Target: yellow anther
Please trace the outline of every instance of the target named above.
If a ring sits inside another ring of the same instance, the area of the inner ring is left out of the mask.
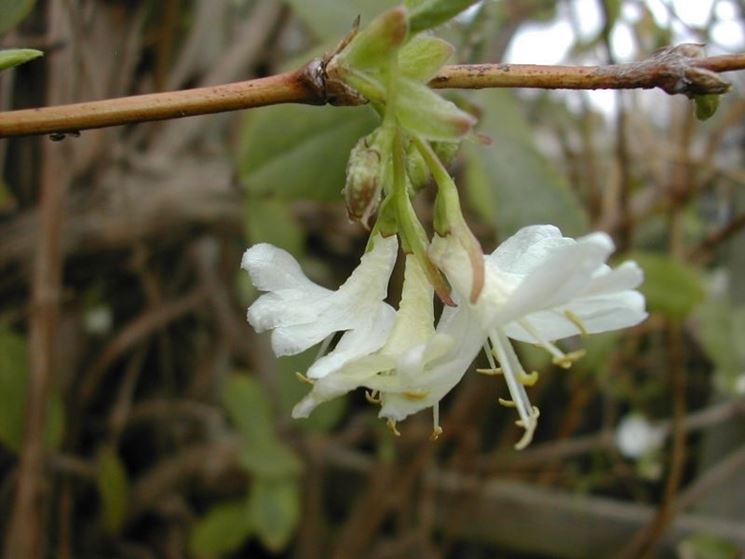
[[[300,381],[306,384],[313,385],[315,384],[315,381],[309,378],[300,372],[296,372],[295,374]]]
[[[442,428],[439,425],[434,428],[432,433],[430,436],[430,440],[432,441],[436,441],[441,436],[443,432]]]
[[[502,398],[498,398],[498,400],[499,404],[505,407],[510,408],[516,408],[516,403],[512,400],[504,399]]]
[[[414,390],[412,391],[407,391],[402,393],[403,396],[410,401],[415,402],[423,399],[427,397],[429,393],[428,391],[420,390]]]
[[[398,437],[402,434],[397,430],[396,423],[397,422],[392,419],[388,419],[387,424],[387,426],[389,429],[393,434],[394,435]]]
[[[565,369],[569,369],[573,363],[577,361],[585,355],[586,351],[583,349],[572,352],[554,357],[552,361],[556,365],[561,367]]]
[[[581,335],[584,336],[588,335],[588,331],[584,324],[578,315],[569,310],[565,310],[563,314],[571,323],[577,327]]]
[[[525,386],[529,387],[535,385],[539,378],[539,374],[536,370],[528,374],[523,371],[520,371],[517,376],[519,382]]]
[[[530,424],[527,426],[523,420],[518,420],[514,423],[525,430],[522,437],[514,447],[517,450],[521,450],[528,446],[532,440],[537,424],[537,420],[540,415],[540,411],[536,406],[532,406],[530,417]]]
[[[370,391],[366,390],[365,393],[365,397],[368,402],[372,404],[376,405],[381,403],[381,399],[380,394],[378,391]]]
[[[497,368],[477,369],[476,370],[477,373],[483,374],[489,376],[497,376],[502,374],[502,369],[498,367]]]

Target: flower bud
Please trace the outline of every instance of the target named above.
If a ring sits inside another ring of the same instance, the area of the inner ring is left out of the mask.
[[[346,182],[343,192],[349,219],[359,222],[369,229],[368,219],[377,209],[380,202],[382,183],[381,179],[382,169],[381,161],[382,157],[379,147],[372,136],[367,136],[360,139],[350,152],[346,173]]]

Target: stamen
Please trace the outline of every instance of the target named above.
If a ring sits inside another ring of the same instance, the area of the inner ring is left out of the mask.
[[[496,353],[497,358],[501,364],[510,395],[520,417],[520,422],[526,431],[516,447],[523,448],[529,443],[536,425],[537,409],[530,402],[524,386],[518,379],[522,376],[527,376],[512,346],[504,333],[500,329],[495,329],[490,333],[489,338]],[[493,359],[487,354],[490,364]]]
[[[527,423],[522,419],[515,422],[517,426],[522,427],[525,431],[522,437],[514,447],[517,450],[521,450],[527,447],[532,440],[537,424],[537,420],[540,415],[538,407],[532,406],[532,408],[529,422]]]
[[[483,374],[487,376],[498,376],[503,374],[503,372],[501,368],[497,367],[495,368],[491,368],[485,369],[477,368],[476,371],[478,373]]]
[[[581,336],[587,336],[589,333],[587,329],[582,321],[579,316],[570,310],[566,309],[563,314],[573,325],[577,327],[579,331]]]
[[[397,430],[396,425],[396,421],[392,419],[388,419],[387,422],[387,426],[389,429],[393,434],[394,435],[398,437],[402,434]]]
[[[535,339],[536,343],[548,351],[555,359],[559,359],[563,358],[565,354],[554,344],[548,341],[525,319],[521,319],[517,323]]]
[[[433,414],[433,431],[430,437],[430,440],[433,441],[437,440],[443,432],[443,431],[439,423],[439,401],[432,406]]]
[[[370,391],[366,390],[365,393],[365,397],[368,402],[374,405],[377,405],[381,403],[380,391],[374,390]]]
[[[563,355],[560,357],[554,357],[552,361],[555,365],[559,366],[565,369],[571,368],[572,364],[582,358],[586,353],[585,349],[581,349]]]
[[[539,373],[536,371],[532,371],[534,372],[528,373],[522,372],[518,374],[518,380],[525,386],[532,386],[536,384],[539,379]]]
[[[308,384],[312,386],[315,384],[315,381],[307,377],[307,376],[300,372],[296,372],[295,374],[298,379],[302,382],[306,384]]]
[[[410,401],[418,401],[423,399],[428,396],[429,392],[424,390],[415,390],[411,391],[407,391],[402,393],[405,398]]]
[[[512,400],[504,399],[502,398],[498,398],[498,400],[499,404],[505,407],[510,408],[516,408],[516,403]]]

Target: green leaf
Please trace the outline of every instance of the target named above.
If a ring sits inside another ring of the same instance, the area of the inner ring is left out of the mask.
[[[103,515],[103,523],[107,532],[111,534],[118,534],[123,527],[126,520],[129,495],[129,484],[126,470],[116,450],[109,446],[102,446],[98,453],[98,466],[96,479]]]
[[[258,478],[251,489],[250,500],[251,517],[258,536],[265,547],[274,552],[280,551],[286,547],[296,528],[300,515],[300,504],[301,496],[298,483],[295,479],[275,479],[269,480]]]
[[[240,464],[250,473],[264,478],[283,477],[290,477],[298,475],[302,470],[302,464],[293,451],[277,440],[271,443],[266,443],[256,446],[246,446],[240,456]]]
[[[19,453],[24,435],[28,377],[29,372],[28,357],[28,348],[26,339],[6,327],[0,326],[0,443],[13,452]],[[46,443],[51,448],[57,448],[61,444],[64,431],[64,411],[62,398],[55,386],[51,392],[48,403]]]
[[[35,0],[0,0],[0,36],[14,27],[24,19],[28,15],[35,4]]]
[[[490,145],[465,144],[465,188],[470,206],[486,220],[495,226],[500,237],[505,238],[524,226],[532,224],[547,223],[559,226],[565,234],[573,236],[585,231],[587,227],[587,217],[565,178],[536,148],[533,133],[511,93],[506,91],[490,91],[481,93],[478,99],[484,108],[480,130],[493,139]]]
[[[224,403],[231,418],[239,430],[245,443],[239,462],[249,473],[266,477],[288,476],[297,475],[302,470],[302,464],[293,451],[279,439],[274,428],[273,415],[268,395],[257,380],[248,376],[235,374],[228,378],[224,393]]]
[[[720,95],[716,94],[704,94],[694,96],[695,109],[695,113],[698,120],[704,121],[713,116],[718,108]]]
[[[19,453],[22,442],[25,421],[24,414],[27,389],[28,369],[27,357],[28,353],[26,339],[3,327],[0,327],[0,442],[10,450]]]
[[[648,309],[652,312],[658,312],[674,320],[684,320],[697,304],[703,300],[705,293],[700,276],[696,270],[685,263],[676,260],[665,254],[636,252],[626,256],[638,263],[644,271],[644,281],[640,288],[646,298]]]
[[[0,52],[0,71],[22,64],[39,57],[43,56],[43,52],[35,49],[2,49]]]
[[[207,514],[196,523],[191,532],[189,542],[189,546],[192,553],[199,556],[218,557],[237,550],[250,535],[253,531],[253,526],[249,501],[245,499],[241,499],[218,504],[210,509]]]
[[[715,366],[716,387],[737,394],[737,383],[745,369],[745,346],[741,343],[745,336],[745,306],[737,306],[725,301],[708,300],[697,307],[694,318],[698,323],[698,327],[693,330],[709,358]]]
[[[308,199],[324,201],[341,200],[340,193],[345,183],[346,162],[350,151],[360,137],[370,133],[379,121],[370,107],[311,107],[299,105],[286,105],[250,111],[247,118],[243,136],[240,165],[240,176],[248,191],[253,194],[272,194],[284,200]]]
[[[419,3],[411,12],[409,22],[411,34],[415,33],[438,26],[448,21],[477,2],[479,0],[429,0]]]
[[[398,63],[402,75],[416,81],[425,83],[432,79],[453,54],[455,48],[445,40],[429,35],[418,35],[413,38],[400,50]]]
[[[738,559],[741,555],[741,551],[737,545],[720,537],[706,534],[693,534],[682,541],[679,545],[679,557],[683,557],[689,559]]]
[[[288,202],[272,197],[246,195],[245,200],[245,222],[247,237],[250,244],[266,242],[284,249],[296,256],[302,254],[304,243],[304,233],[297,222],[290,209]]]
[[[333,37],[339,38],[345,36],[351,29],[353,23],[357,16],[361,17],[362,24],[365,24],[378,14],[387,9],[395,6],[400,2],[393,0],[286,0],[300,18],[316,36],[324,40]]]
[[[460,139],[471,130],[476,121],[473,116],[460,109],[453,103],[439,96],[425,85],[409,79],[403,78],[397,81],[398,92],[397,115],[400,122],[403,127],[429,140],[450,141]]]
[[[343,64],[359,69],[366,69],[384,66],[391,61],[393,56],[405,40],[407,36],[407,27],[406,10],[400,6],[381,14],[359,32],[339,56]]]

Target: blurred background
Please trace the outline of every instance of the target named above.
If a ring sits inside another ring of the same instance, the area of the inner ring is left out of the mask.
[[[245,321],[245,309],[257,295],[238,265],[249,244],[267,241],[291,251],[314,280],[333,289],[347,277],[364,250],[367,232],[347,219],[340,195],[349,148],[377,122],[371,109],[285,105],[235,113],[97,130],[61,138],[31,137],[0,141],[0,519],[7,558],[32,540],[38,557],[87,558],[520,558],[670,557],[708,559],[742,558],[745,547],[745,194],[745,104],[742,75],[727,74],[734,84],[711,119],[699,123],[691,101],[658,91],[594,92],[487,91],[447,93],[480,113],[479,131],[492,139],[490,146],[467,140],[453,168],[471,225],[487,251],[525,224],[554,223],[570,236],[601,229],[613,235],[621,258],[635,258],[645,269],[650,318],[635,329],[578,341],[589,353],[569,371],[556,368],[524,344],[517,349],[542,375],[530,396],[543,412],[533,444],[521,453],[512,449],[520,434],[512,412],[496,404],[506,390],[498,380],[471,373],[443,402],[443,438],[430,443],[431,417],[423,413],[399,425],[401,437],[393,437],[360,392],[324,405],[308,420],[292,421],[289,410],[308,388],[294,376],[312,363],[315,352],[276,361],[265,337],[254,334]],[[331,49],[360,13],[363,23],[393,3],[385,0],[0,0],[0,46],[41,48],[46,57],[0,74],[0,111],[224,83],[281,72]],[[604,64],[642,59],[661,47],[684,42],[706,43],[709,55],[744,51],[745,3],[740,0],[497,0],[478,5],[438,32],[457,47],[457,62],[499,62]],[[430,221],[432,191],[425,191],[416,202],[423,222]],[[16,488],[41,481],[26,501]],[[394,274],[392,302],[402,277]]]

